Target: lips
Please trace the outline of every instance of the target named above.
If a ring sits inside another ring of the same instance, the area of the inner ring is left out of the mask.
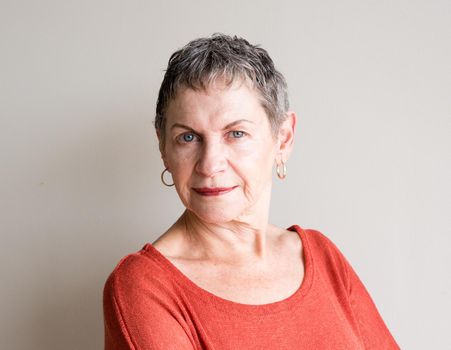
[[[200,195],[205,196],[219,196],[230,192],[239,186],[233,186],[231,187],[211,187],[193,188],[194,191]]]

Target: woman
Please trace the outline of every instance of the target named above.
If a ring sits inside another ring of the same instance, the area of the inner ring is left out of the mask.
[[[322,233],[293,226],[287,229],[268,224],[272,173],[274,164],[279,178],[284,179],[287,173],[286,163],[292,150],[296,117],[288,108],[286,83],[265,50],[236,37],[216,35],[192,41],[171,56],[158,97],[155,125],[165,169],[161,175],[164,185],[174,186],[186,209],[177,222],[155,241],[136,253],[124,258],[109,277],[104,290],[105,349],[208,349],[399,349],[384,323],[366,290],[340,251]]]

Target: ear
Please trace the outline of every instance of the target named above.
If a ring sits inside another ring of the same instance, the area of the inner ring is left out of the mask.
[[[165,168],[169,170],[169,168],[166,157],[165,148],[163,142],[162,144],[162,140],[161,135],[159,131],[157,131],[157,135],[159,146],[160,154],[164,164]]]
[[[280,127],[278,133],[278,137],[276,158],[276,162],[279,163],[282,161],[285,162],[287,161],[291,153],[294,143],[294,135],[296,124],[296,120],[297,118],[295,112],[289,111],[287,114],[286,118]]]

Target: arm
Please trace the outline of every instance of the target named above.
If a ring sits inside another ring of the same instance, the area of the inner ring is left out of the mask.
[[[386,350],[399,349],[399,347],[382,319],[371,297],[360,279],[348,261],[338,248],[329,238],[318,231],[312,230],[308,230],[311,234],[311,242],[315,249],[316,254],[318,254],[317,267],[328,280],[333,289],[333,293],[337,296],[344,309],[351,317],[361,340],[367,350]]]
[[[345,259],[349,278],[349,300],[356,319],[358,323],[363,341],[366,349],[382,350],[383,349],[400,349],[384,322],[367,290],[351,266],[344,257],[342,258]]]
[[[107,283],[104,290],[103,306],[104,318],[105,350],[124,349],[138,349],[132,342],[127,328],[123,319],[122,314],[116,301],[113,290]]]
[[[140,285],[139,281],[131,286],[123,285],[117,281],[118,277],[113,274],[105,284],[103,299],[104,322],[105,332],[105,350],[124,350],[128,349],[139,350],[193,350],[194,348],[185,330],[172,312],[170,305],[165,305],[157,298]]]

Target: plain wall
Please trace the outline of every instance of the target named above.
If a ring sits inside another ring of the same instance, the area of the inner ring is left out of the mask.
[[[67,1],[1,1],[0,20],[0,162],[0,230],[0,349],[99,349],[103,347],[102,290],[105,279],[121,257],[156,239],[180,214],[183,209],[173,189],[160,184],[160,174],[163,169],[152,124],[157,92],[170,53],[194,38],[220,32],[242,36],[265,47],[288,80],[292,107],[298,114],[296,146],[288,165],[288,177],[284,182],[275,179],[271,213],[273,223],[286,227],[294,223],[322,231],[341,248],[367,287],[391,331],[403,349],[451,349],[451,224],[450,220],[451,78],[451,1],[398,1],[181,1],[93,0]]]

